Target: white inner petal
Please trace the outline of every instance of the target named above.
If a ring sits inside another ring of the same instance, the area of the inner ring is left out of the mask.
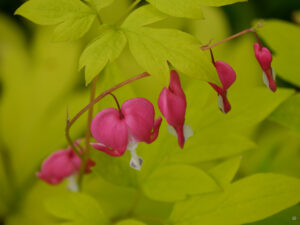
[[[190,137],[194,135],[194,133],[190,125],[186,124],[184,124],[184,129],[183,127],[184,131],[184,136],[186,141],[189,137]]]
[[[138,141],[135,140],[132,135],[129,135],[129,138],[127,148],[129,151],[135,151],[135,149],[136,149],[138,145]]]
[[[263,80],[265,84],[268,88],[270,88],[269,85],[269,81],[266,74],[265,73],[264,71],[263,73]]]
[[[184,124],[183,131],[185,140],[186,140],[190,137],[194,135],[194,133],[190,125],[186,124]],[[167,128],[169,133],[177,137],[177,133],[175,129],[172,126],[168,125]]]
[[[142,165],[143,161],[142,158],[140,158],[137,154],[135,149],[130,149],[132,150],[127,149],[131,152],[131,156],[130,165],[133,169],[140,170],[141,170]]]
[[[74,174],[70,176],[66,179],[68,180],[67,189],[71,191],[72,192],[79,192],[79,187],[77,181],[77,175]]]
[[[168,125],[167,128],[168,132],[173,135],[177,137],[177,135],[176,131],[172,126]]]
[[[224,104],[223,97],[220,95],[218,95],[218,105],[220,109],[223,113],[225,113]]]
[[[131,154],[130,167],[137,170],[141,170],[142,165],[143,161],[142,158],[139,157],[136,152],[136,149],[138,145],[138,141],[135,140],[132,135],[129,135],[129,141],[127,146],[128,152],[129,150]]]

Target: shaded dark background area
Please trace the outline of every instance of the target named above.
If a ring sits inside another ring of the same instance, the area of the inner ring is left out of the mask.
[[[247,4],[243,3],[239,3],[228,6],[223,7],[230,20],[232,27],[232,31],[235,32],[250,26],[251,21],[256,18],[276,18],[291,21],[293,12],[300,8],[300,0],[249,0]],[[15,18],[26,30],[25,24],[21,21],[19,17],[14,17],[13,14],[16,9],[21,5],[22,1],[18,0],[0,0],[0,12],[8,15]]]
[[[223,7],[224,11],[227,15],[231,25],[231,32],[235,33],[250,27],[253,20],[259,18],[275,18],[290,21],[294,20],[293,16],[296,11],[300,10],[300,0],[248,0],[248,3],[238,3],[231,5]],[[27,39],[30,43],[31,37],[31,30],[28,24],[18,16],[14,16],[14,11],[22,4],[23,0],[0,0],[0,13],[4,13],[14,19],[22,28],[27,35]],[[277,77],[277,82],[278,86],[284,87],[288,87],[293,88],[300,91],[300,87],[297,87]],[[1,83],[0,85],[0,96],[1,94]]]
[[[232,5],[223,7],[229,18],[232,25],[233,32],[239,31],[239,30],[244,28],[250,26],[251,21],[255,18],[277,18],[287,20],[289,21],[292,20],[292,14],[295,10],[300,9],[300,0],[249,0],[248,4],[243,3],[239,3]],[[13,17],[14,11],[20,6],[22,1],[18,0],[0,0],[0,9],[1,13],[4,13]],[[19,18],[15,17],[16,20],[21,24],[23,24]]]

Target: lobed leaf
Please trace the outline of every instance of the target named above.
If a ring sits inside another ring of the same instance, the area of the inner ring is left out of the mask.
[[[80,69],[85,67],[85,76],[86,84],[89,84],[95,76],[99,74],[109,62],[113,62],[122,52],[125,46],[127,41],[124,33],[120,30],[107,28],[107,30],[104,30],[102,34],[85,49],[82,54],[79,61],[79,65]]]
[[[207,6],[215,6],[213,7],[219,6],[217,7],[221,6],[228,5],[240,2],[248,2],[248,0],[198,0],[199,3]]]
[[[224,188],[228,186],[231,182],[236,174],[240,166],[241,161],[241,157],[239,156],[227,160],[223,162],[212,168],[209,172],[209,174],[215,178],[220,186]]]
[[[113,3],[115,1],[113,0],[86,0],[91,3],[90,4],[96,8],[97,11],[98,9],[98,11],[103,8],[107,7]]]
[[[59,24],[55,31],[54,36],[54,41],[66,41],[75,40],[81,38],[90,28],[92,24],[96,17],[95,12],[89,7],[80,0],[29,0],[22,5],[16,10],[15,14],[20,15],[38,24],[45,25],[50,25]]]
[[[200,6],[199,1],[191,0],[184,0],[186,1],[178,0],[147,0],[148,2],[161,11],[172,16],[179,17],[183,17],[195,19],[202,19],[203,15]]]
[[[86,16],[77,16],[71,17],[66,20],[57,26],[54,32],[53,36],[53,40],[59,42],[72,40],[76,40],[80,38],[86,34],[95,20],[95,15],[91,14],[87,14]]]
[[[103,213],[101,208],[96,200],[89,196],[85,194],[79,193],[70,193],[63,196],[59,196],[51,198],[46,201],[46,207],[49,212],[56,217],[64,221],[59,224],[80,225],[88,225],[109,224],[108,218]]]
[[[299,225],[300,221],[299,220],[300,210],[300,206],[298,205],[293,207],[292,207],[281,212],[271,217],[264,219],[264,220],[249,224],[250,225],[280,225],[284,224],[289,225]]]
[[[183,165],[169,165],[161,167],[156,170],[144,181],[143,185],[143,189],[145,193],[149,198],[160,201],[172,202],[176,201],[183,200],[188,196],[205,193],[213,192],[219,190],[218,186],[215,182],[210,176],[200,169],[192,166],[181,164]]]
[[[109,182],[116,185],[121,186],[136,188],[138,185],[137,177],[138,173],[139,172],[131,168],[129,164],[130,160],[130,153],[127,151],[124,156],[120,157],[112,157],[102,152],[100,152],[95,150],[91,153],[93,154],[93,159],[97,164],[93,170],[95,172]]]
[[[298,132],[300,132],[300,116],[299,118],[300,112],[300,94],[298,94],[293,96],[283,103],[271,114],[269,118],[274,121],[279,123],[292,129]]]
[[[115,224],[118,225],[146,225],[146,224],[140,221],[132,219],[126,219],[128,220],[123,220]]]
[[[128,39],[130,49],[133,55],[141,67],[143,67],[146,71],[155,76],[160,80],[166,82],[169,78],[169,70],[168,61],[180,72],[188,76],[219,84],[219,79],[216,71],[205,52],[200,49],[201,45],[192,35],[177,30],[169,29],[156,29],[143,27],[132,30],[125,28],[125,33]]]
[[[178,225],[206,224],[207,225],[235,225],[248,223],[260,220],[270,216],[296,204],[300,201],[300,180],[295,178],[285,176],[276,174],[258,174],[239,180],[231,185],[223,192],[194,197],[186,201],[177,203],[171,216],[172,223]]]
[[[201,133],[197,134],[190,139],[186,144],[184,151],[178,151],[174,152],[170,157],[169,155],[169,160],[172,162],[191,163],[207,161],[238,155],[250,149],[255,148],[255,144],[247,138],[240,135],[232,134],[228,134],[214,133],[209,132],[207,133]]]
[[[278,20],[267,20],[262,28],[258,30],[259,34],[267,43],[274,52],[274,59],[272,65],[279,76],[288,81],[300,87],[300,68],[298,63],[300,56],[300,45],[299,41],[300,31],[300,27],[291,23]]]
[[[168,17],[167,15],[159,11],[151,5],[145,5],[132,12],[126,19],[123,23],[122,26],[124,28],[129,29],[133,29],[151,24],[165,19]]]
[[[176,17],[181,17],[193,19],[203,19],[203,14],[201,9],[201,5],[212,6],[221,6],[231,4],[238,2],[246,1],[248,0],[184,0],[186,1],[178,0],[147,0],[148,2],[161,11],[169,15]]]

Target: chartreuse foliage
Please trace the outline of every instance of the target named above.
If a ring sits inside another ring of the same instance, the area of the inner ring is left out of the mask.
[[[278,75],[283,78],[283,79],[296,85],[296,86],[300,86],[300,77],[297,75],[300,73],[300,69],[298,65],[298,60],[300,56],[300,44],[298,40],[300,35],[300,26],[296,25],[286,22],[278,20],[265,20],[263,29],[259,29],[259,34],[267,43],[274,52],[275,57],[274,58],[273,66]],[[271,35],[276,33],[275,38]]]
[[[245,0],[187,0],[183,1],[179,0],[147,0],[148,2],[161,11],[169,15],[177,17],[182,17],[196,19],[201,19],[203,18],[203,14],[201,8],[201,6],[221,6],[243,1],[247,1]]]
[[[299,218],[300,206],[294,206],[279,213],[274,216],[251,224],[252,225],[280,225],[284,224],[289,225],[298,225],[299,223]]]
[[[109,223],[108,219],[103,212],[97,201],[93,198],[85,194],[78,193],[74,194],[68,194],[63,196],[59,196],[46,200],[46,207],[51,214],[58,218],[62,220],[61,225],[80,225],[84,224],[97,225],[99,224],[108,225]]]
[[[52,194],[60,192],[61,188],[53,189],[37,182],[35,174],[44,158],[53,151],[65,145],[64,130],[66,118],[66,105],[69,104],[69,114],[73,115],[89,100],[87,91],[74,88],[79,81],[77,78],[76,63],[79,53],[79,44],[71,44],[51,43],[49,30],[45,29],[34,30],[33,39],[30,49],[26,44],[26,40],[22,31],[17,25],[4,16],[0,14],[0,43],[1,49],[0,72],[0,80],[2,88],[0,99],[0,182],[0,219],[5,218],[5,223],[12,225],[21,223],[25,225],[40,224],[49,224],[42,202]],[[78,137],[84,127],[84,121],[79,121],[73,129],[74,137]],[[10,165],[11,169],[10,174],[3,166]]]
[[[125,46],[127,41],[124,33],[120,30],[115,30],[117,29],[107,27],[105,32],[95,40],[85,49],[80,58],[80,68],[83,68],[85,65],[85,71],[86,75],[85,77],[87,85],[93,78],[106,66],[108,62],[114,61],[120,55],[123,50]]]
[[[181,164],[176,165],[170,165],[161,167],[156,170],[149,176],[143,185],[144,189],[146,195],[151,198],[160,201],[175,201],[184,200],[187,196],[192,195],[214,192],[218,190],[218,186],[212,178],[208,174],[201,170],[195,167],[187,165]]]
[[[266,218],[284,209],[296,204],[300,201],[300,183],[299,179],[273,174],[258,174],[239,180],[231,185],[223,192],[213,194],[194,197],[186,201],[177,203],[171,216],[172,224],[180,225],[199,224],[216,225],[243,224]]]
[[[223,162],[212,168],[209,172],[209,173],[218,183],[222,188],[226,188],[231,182],[236,174],[240,166],[242,156],[237,156],[237,157],[233,157]]]
[[[169,76],[169,72],[168,61],[179,71],[191,77],[196,77],[208,81],[218,83],[218,78],[214,68],[206,54],[200,49],[201,45],[192,35],[177,30],[167,29],[156,29],[142,26],[164,19],[165,16],[150,6],[145,6],[138,9],[129,16],[122,26],[128,39],[130,49],[137,62],[148,72],[164,80],[167,80]]]
[[[76,81],[76,61],[79,56],[79,47],[75,42],[71,45],[49,43],[48,32],[39,30],[35,36],[34,47],[29,53],[24,46],[24,40],[19,41],[19,33],[5,27],[7,37],[0,41],[9,47],[1,62],[1,79],[6,87],[0,107],[1,136],[0,145],[2,150],[4,145],[11,153],[17,185],[20,190],[15,198],[13,190],[9,190],[5,177],[0,171],[0,215],[7,213],[2,204],[3,198],[6,204],[17,201],[21,208],[13,214],[7,215],[7,225],[24,224],[28,225],[41,224],[87,225],[100,224],[135,225],[158,224],[187,225],[238,225],[257,221],[268,217],[300,202],[300,182],[297,178],[269,173],[259,174],[233,181],[241,162],[241,156],[258,147],[246,134],[271,114],[271,118],[277,120],[294,111],[288,101],[273,113],[278,106],[293,94],[293,90],[279,89],[275,94],[264,88],[259,88],[253,77],[260,74],[254,58],[248,51],[254,41],[247,39],[238,43],[236,48],[221,52],[216,55],[226,56],[238,73],[238,83],[228,95],[232,104],[232,112],[224,117],[217,108],[217,98],[209,85],[194,78],[218,83],[218,77],[208,55],[200,49],[201,44],[193,35],[174,29],[156,27],[168,17],[203,18],[201,5],[217,6],[239,2],[234,0],[149,0],[147,4],[135,10],[123,21],[112,24],[97,24],[100,29],[82,52],[79,62],[80,69],[84,67],[87,85],[96,75],[101,73],[100,88],[112,87],[118,81],[126,80],[125,75],[147,71],[153,76],[139,82],[138,87],[130,85],[116,92],[123,100],[137,95],[150,96],[153,102],[157,100],[153,90],[166,84],[169,74],[169,63],[182,74],[182,81],[188,100],[187,122],[193,127],[195,135],[188,140],[183,151],[179,149],[176,138],[169,135],[164,121],[158,140],[150,145],[140,144],[137,151],[144,161],[142,170],[138,172],[129,167],[129,154],[119,158],[113,158],[100,152],[92,151],[91,155],[97,164],[91,177],[87,177],[84,189],[85,194],[66,193],[60,189],[51,189],[40,182],[34,183],[34,172],[46,154],[64,145],[65,103],[76,107],[84,105],[85,94],[68,96]],[[60,41],[75,40],[86,34],[96,19],[101,22],[101,11],[114,5],[114,0],[28,0],[15,12],[36,23],[44,25],[57,25],[54,32],[54,40]],[[271,23],[260,31],[277,55],[274,66],[283,78],[297,71],[296,67],[287,68],[279,54],[292,60],[283,46],[277,46],[278,41]],[[51,196],[46,202],[46,207],[52,216],[46,219],[44,209],[41,204],[51,191]],[[284,36],[289,44],[298,45],[292,37]],[[84,128],[80,123],[73,132],[78,135]],[[111,106],[110,102],[105,98],[100,107]],[[295,26],[284,24],[287,28],[297,32]],[[10,197],[4,199],[1,194],[3,189]],[[185,21],[187,31],[193,22]],[[292,120],[284,120],[286,125],[291,125]],[[282,22],[274,22],[275,30]],[[193,31],[198,34],[202,33],[194,26]],[[288,80],[297,84],[296,77]],[[71,108],[69,113],[73,114],[75,110]],[[31,219],[34,212],[37,219]],[[297,56],[297,50],[291,54]],[[289,101],[296,101],[296,96]],[[225,18],[215,18],[220,21]],[[20,115],[19,109],[24,109]],[[24,195],[24,199],[17,198]]]
[[[270,119],[271,119],[294,130],[298,132],[300,132],[300,116],[299,118],[300,112],[300,95],[298,94],[292,97],[285,102],[277,109],[270,115]]]
[[[88,6],[82,2],[78,0],[31,0],[24,3],[15,13],[25,17],[38,24],[45,25],[53,25],[58,24],[54,32],[53,40],[60,41],[66,41],[75,40],[81,38],[90,28],[96,17],[96,13]],[[90,1],[94,3],[94,0]]]
[[[131,219],[127,219],[129,220],[124,220],[117,223],[116,225],[145,225],[145,223],[143,223],[143,222]]]
[[[194,37],[188,34],[177,30],[165,29],[154,29],[143,27],[147,25],[164,19],[168,16],[148,5],[136,10],[129,16],[121,27],[122,31],[116,27],[107,27],[105,24],[101,31],[101,35],[87,47],[80,59],[80,68],[85,67],[87,84],[97,75],[101,72],[107,63],[112,62],[120,55],[126,44],[126,37],[128,40],[129,46],[132,53],[139,64],[148,72],[153,75],[166,84],[168,79],[169,71],[168,61],[177,69],[187,75],[216,83],[220,83],[217,74],[207,55],[200,49],[201,45]],[[88,30],[97,16],[98,11],[97,6],[106,6],[107,4],[101,4],[96,1],[92,1],[87,5],[78,0],[66,1],[62,1],[63,5],[59,4],[59,0],[52,1],[48,5],[48,1],[30,0],[19,8],[16,13],[24,16],[34,22],[45,25],[60,23],[56,30],[54,37],[57,40],[74,40],[83,36]]]

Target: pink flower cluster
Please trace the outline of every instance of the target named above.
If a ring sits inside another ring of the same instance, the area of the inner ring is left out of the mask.
[[[118,109],[112,108],[105,109],[98,113],[93,120],[91,126],[91,131],[92,135],[97,142],[91,144],[93,148],[115,157],[120,157],[128,150],[131,154],[130,166],[140,171],[143,161],[137,154],[136,150],[138,143],[143,142],[149,144],[153,142],[157,139],[162,120],[161,116],[155,119],[155,112],[154,107],[151,102],[144,98],[135,98],[125,101],[121,107],[117,101]],[[193,135],[193,131],[189,125],[185,124],[185,117],[187,105],[186,96],[182,87],[178,73],[173,69],[170,74],[170,80],[169,87],[164,87],[159,96],[158,103],[159,109],[169,125],[168,130],[177,137],[179,146],[183,148],[187,138]],[[54,185],[59,184],[63,179],[76,176],[80,170],[82,162],[79,156],[70,147],[65,150],[60,150],[54,153],[47,158],[42,165],[41,172],[36,173],[38,177],[48,183]],[[227,93],[230,86],[236,81],[236,74],[232,67],[223,61],[215,61],[211,50],[212,61],[220,80],[221,85],[209,83],[218,95],[218,103],[220,110],[224,113],[229,113],[231,106],[227,97]],[[272,57],[270,51],[259,43],[254,43],[254,49],[255,55],[263,71],[263,79],[266,85],[274,92],[276,91],[275,74],[271,67]],[[89,173],[91,168],[96,163],[89,159],[85,169],[85,173]]]
[[[77,176],[81,168],[82,162],[81,158],[75,153],[71,147],[69,147],[66,149],[58,150],[50,155],[42,164],[41,171],[36,173],[37,177],[52,185],[56,185],[62,182],[65,178],[69,178],[73,176]],[[89,159],[86,166],[84,173],[91,173],[91,167],[95,166],[95,162]],[[78,140],[74,145],[78,145]]]

